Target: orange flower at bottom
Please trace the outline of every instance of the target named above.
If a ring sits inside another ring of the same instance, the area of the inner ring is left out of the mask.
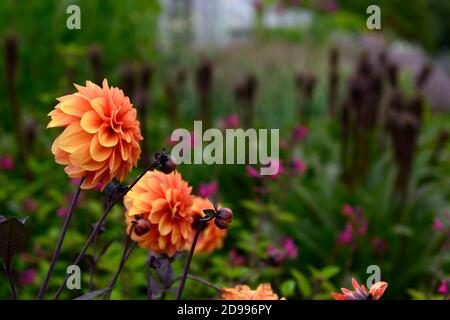
[[[148,227],[142,230],[135,229],[131,237],[135,241],[142,247],[153,251],[156,253],[163,253],[169,256],[173,256],[176,252],[188,249],[191,242],[192,224],[193,220],[191,207],[193,202],[193,197],[191,193],[192,188],[184,181],[179,173],[175,171],[169,174],[165,174],[158,171],[152,171],[146,173],[143,177],[124,198],[124,203],[127,210],[126,215],[126,221],[128,225],[127,232],[129,234],[132,223],[137,220],[143,220]]]
[[[333,292],[331,293],[332,297],[336,300],[377,300],[381,298],[386,289],[388,285],[386,282],[381,281],[376,283],[372,285],[369,291],[363,285],[359,285],[355,279],[352,279],[352,284],[355,290],[355,292],[345,288],[341,288],[342,294]]]
[[[214,220],[209,220],[206,224],[205,228],[200,234],[195,250],[196,253],[202,252],[207,253],[211,253],[215,249],[220,249],[223,245],[223,240],[227,234],[227,230],[220,229],[215,225]],[[199,197],[195,197],[193,203],[192,212],[194,219],[202,218],[206,216],[203,212],[204,209],[214,209],[213,205],[208,199]],[[195,230],[193,230],[193,236],[195,234]]]
[[[251,290],[251,288],[245,285],[238,285],[233,288],[226,288],[222,289],[222,299],[227,300],[285,300],[285,298],[279,298],[277,294],[274,293],[272,289],[270,284],[266,283],[259,285],[256,290]]]

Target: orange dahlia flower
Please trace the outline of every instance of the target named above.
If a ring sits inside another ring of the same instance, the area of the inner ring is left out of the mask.
[[[249,286],[243,285],[238,285],[233,288],[226,288],[222,289],[222,299],[227,300],[285,300],[285,298],[279,298],[278,295],[273,292],[270,284],[265,283],[259,285],[256,290],[251,290]]]
[[[139,126],[139,122],[136,118],[136,110],[120,88],[109,87],[105,78],[102,88],[89,81],[86,82],[86,87],[75,85],[78,92],[60,97],[54,110],[49,113],[51,120],[46,128],[59,127],[65,127],[64,131],[56,138],[52,146],[52,151],[58,164],[65,165],[65,171],[70,178],[85,177],[81,188],[86,189],[93,188],[100,183],[104,186],[114,178],[122,181],[130,171],[132,167],[137,165],[141,151],[138,141],[143,139]]]
[[[183,180],[180,174],[175,171],[169,174],[165,174],[158,171],[152,171],[146,173],[142,179],[127,194],[124,199],[124,203],[127,210],[126,217],[129,232],[133,221],[144,219],[148,221],[148,226],[143,231],[137,232],[133,232],[131,238],[138,243],[141,247],[152,250],[156,253],[164,253],[172,257],[176,252],[186,250],[189,246],[191,242],[192,225],[193,219],[192,212],[193,196],[191,195],[192,187],[189,187],[187,182]]]
[[[386,282],[381,281],[373,284],[369,290],[366,289],[364,285],[359,285],[355,279],[352,279],[352,284],[355,290],[355,292],[345,288],[341,288],[342,294],[333,292],[331,293],[332,297],[336,300],[376,300],[380,299],[383,294],[388,286]]]
[[[227,232],[226,230],[220,229],[215,225],[214,220],[209,220],[204,226],[204,228],[200,234],[196,245],[195,252],[199,252],[210,253],[215,249],[219,249],[223,246],[223,242]],[[214,209],[213,205],[208,199],[200,197],[195,197],[193,203],[192,212],[194,219],[204,218],[205,216],[202,210],[209,209]],[[195,232],[193,232],[192,237],[194,236]]]

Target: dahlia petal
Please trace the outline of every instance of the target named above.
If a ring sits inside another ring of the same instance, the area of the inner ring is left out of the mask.
[[[352,284],[355,290],[358,290],[360,287],[357,281],[355,280],[357,279],[352,278]]]
[[[106,102],[104,98],[102,97],[97,97],[91,101],[91,105],[92,107],[99,116],[104,120],[106,120],[105,110],[106,108]]]
[[[172,230],[172,223],[170,218],[168,214],[166,214],[161,217],[161,218],[158,225],[158,229],[161,235],[164,236],[168,235]]]
[[[103,121],[96,111],[92,110],[91,110],[87,112],[82,116],[80,124],[81,128],[87,132],[92,134],[97,133],[100,129],[103,122]]]
[[[109,160],[109,166],[110,172],[116,172],[119,168],[121,164],[121,157],[118,151],[116,150],[114,150]]]
[[[79,168],[72,165],[67,165],[64,169],[64,170],[69,177],[74,178],[78,177],[82,177],[84,176],[86,172],[83,170]]]
[[[388,286],[389,285],[385,282],[381,282],[383,281],[379,282],[378,282],[371,286],[369,293],[370,295],[371,293],[375,300],[378,300],[384,293]]]
[[[347,300],[346,296],[343,295],[338,293],[333,292],[332,294],[331,292],[332,297],[336,300]]]
[[[78,123],[73,123],[64,129],[64,130],[59,137],[59,147],[64,151],[69,153],[73,153],[82,146],[89,144],[92,137],[92,135],[88,134],[82,129]]]
[[[99,141],[102,146],[107,147],[111,147],[116,146],[119,140],[118,136],[110,127],[106,126],[102,126],[98,133]]]
[[[104,147],[99,143],[98,135],[94,135],[94,136],[91,141],[90,146],[90,154],[93,160],[100,162],[104,161],[109,158],[112,153],[113,149]]]
[[[89,106],[86,104],[85,100],[80,98],[76,96],[74,96],[70,99],[68,99],[60,103],[57,107],[60,110],[66,114],[70,115],[75,116],[80,119],[86,111],[89,110]]]

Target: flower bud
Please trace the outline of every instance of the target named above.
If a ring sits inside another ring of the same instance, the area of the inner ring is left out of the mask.
[[[167,155],[163,157],[162,158],[160,161],[160,166],[159,170],[164,173],[166,174],[170,174],[172,172],[176,169],[176,164],[174,160],[170,155]]]
[[[134,226],[134,231],[136,234],[136,235],[140,236],[146,233],[150,230],[151,224],[147,219],[140,218],[142,219],[136,219]]]
[[[214,221],[216,226],[221,229],[227,229],[229,224],[231,223],[233,217],[233,213],[231,209],[227,208],[221,208],[218,212],[216,217]]]

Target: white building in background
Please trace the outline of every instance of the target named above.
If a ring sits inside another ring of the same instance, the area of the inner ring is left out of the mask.
[[[162,8],[159,24],[161,34],[163,41],[163,45],[171,47],[180,44],[192,44],[197,47],[222,46],[227,46],[230,42],[242,39],[246,39],[250,36],[253,25],[254,17],[253,0],[160,0]]]
[[[159,25],[164,48],[172,48],[178,45],[193,45],[197,47],[225,46],[235,41],[241,41],[251,37],[255,19],[254,0],[160,0],[162,9]],[[268,8],[263,18],[264,25],[269,28],[298,27],[308,27],[312,22],[313,16],[310,11],[299,9],[286,9]]]

